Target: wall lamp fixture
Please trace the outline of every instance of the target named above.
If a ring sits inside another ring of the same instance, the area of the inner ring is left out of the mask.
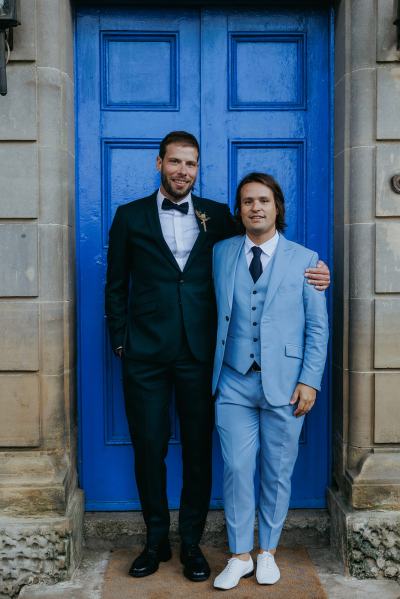
[[[0,95],[7,95],[6,65],[8,61],[9,53],[13,47],[13,28],[20,25],[19,17],[20,13],[19,6],[19,0],[0,0]],[[6,58],[7,53],[8,57]]]

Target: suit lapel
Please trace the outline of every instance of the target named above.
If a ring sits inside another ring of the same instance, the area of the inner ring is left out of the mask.
[[[159,246],[165,256],[174,267],[180,271],[180,268],[163,236],[158,212],[157,197],[157,191],[147,199],[149,204],[147,212],[147,216],[150,229],[152,236]]]
[[[222,272],[224,273],[225,277],[228,302],[230,310],[232,309],[234,289],[235,278],[237,266],[240,254],[244,244],[245,236],[233,238],[230,244],[227,249],[229,250],[225,263],[225,267],[223,266]]]
[[[185,271],[189,268],[191,263],[196,255],[203,245],[207,238],[207,230],[204,229],[204,227],[199,216],[200,213],[205,214],[205,208],[201,200],[202,199],[192,195],[192,201],[196,219],[198,226],[199,230],[199,234],[196,239],[183,270]],[[208,224],[206,221],[206,229]]]
[[[288,271],[288,267],[294,253],[294,248],[281,234],[279,240],[273,260],[271,274],[269,282],[265,301],[263,311],[266,310],[274,297],[281,282]]]

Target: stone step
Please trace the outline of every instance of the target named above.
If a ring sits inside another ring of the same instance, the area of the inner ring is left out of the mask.
[[[141,512],[86,512],[84,523],[85,546],[90,549],[105,550],[120,548],[128,548],[134,545],[142,545],[145,541],[145,528]],[[321,547],[329,545],[330,533],[330,519],[327,509],[296,509],[290,510],[286,520],[280,543],[286,546],[303,545],[307,547]],[[226,535],[224,514],[222,510],[214,510],[209,512],[206,527],[202,539],[202,544],[218,547],[226,546]],[[171,513],[171,520],[170,539],[173,544],[179,543],[178,528],[178,511],[174,509]]]

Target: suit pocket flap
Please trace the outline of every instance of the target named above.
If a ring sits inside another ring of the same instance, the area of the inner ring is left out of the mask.
[[[302,359],[303,357],[304,351],[304,347],[300,345],[292,344],[286,344],[285,347],[285,355],[288,357],[294,357]]]
[[[154,312],[157,308],[157,303],[155,302],[147,302],[149,303],[145,303],[133,306],[133,312],[135,316],[140,315],[142,315]]]

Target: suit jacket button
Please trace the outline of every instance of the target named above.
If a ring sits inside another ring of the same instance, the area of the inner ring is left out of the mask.
[[[180,279],[179,282],[180,284],[184,283],[184,279]]]
[[[253,326],[257,326],[257,322],[253,322]]]
[[[229,316],[224,317],[226,318],[226,321],[229,321]]]
[[[254,354],[252,354],[254,353],[250,354],[250,358],[254,358]]]
[[[257,291],[255,290],[254,289],[252,293],[254,294],[257,294]]]
[[[253,306],[252,309],[254,312],[256,309],[256,307]]]
[[[225,340],[222,340],[222,345],[225,345]]]

